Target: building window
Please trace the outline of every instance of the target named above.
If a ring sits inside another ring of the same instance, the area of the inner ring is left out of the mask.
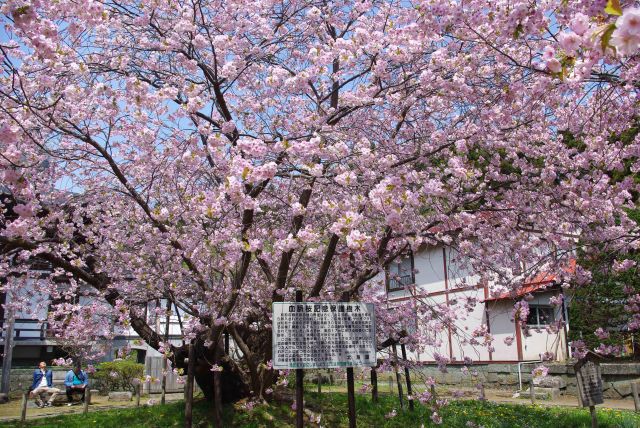
[[[415,283],[414,266],[414,262],[413,253],[411,252],[406,256],[393,262],[386,268],[386,280],[387,292],[397,291],[402,290],[406,287]]]
[[[530,311],[527,320],[527,325],[532,327],[539,326],[546,326],[552,324],[555,320],[554,308],[550,306],[530,305]]]

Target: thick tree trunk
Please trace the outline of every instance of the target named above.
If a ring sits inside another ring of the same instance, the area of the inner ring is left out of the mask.
[[[195,381],[203,393],[207,401],[213,402],[214,396],[214,382],[211,362],[214,361],[214,350],[205,348],[202,341],[198,340],[196,344],[194,376]],[[250,389],[245,381],[243,376],[234,365],[226,361],[219,363],[223,369],[220,374],[221,394],[221,398],[223,403],[235,402],[250,395]],[[174,366],[180,368],[186,369],[185,359],[188,352],[188,346],[184,346],[176,349],[174,356]]]

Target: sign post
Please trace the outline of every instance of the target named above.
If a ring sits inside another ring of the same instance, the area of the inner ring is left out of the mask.
[[[302,367],[295,370],[296,376],[296,428],[303,428],[303,419],[304,411],[303,413],[304,389],[304,373]],[[296,290],[296,302],[302,302],[302,290]]]
[[[603,403],[603,390],[601,372],[600,367],[592,353],[588,353],[586,357],[578,361],[574,366],[576,374],[579,395],[582,407],[589,407],[592,421],[592,428],[598,427],[596,415],[595,405]]]
[[[354,367],[375,367],[377,363],[376,352],[376,340],[374,304],[355,302],[301,302],[303,296],[296,294],[296,302],[274,302],[272,318],[273,369],[296,369],[296,396],[297,426],[301,426],[303,411],[302,407],[303,393],[302,387],[303,369],[346,367],[349,393],[349,411],[350,427],[355,427],[355,412]]]

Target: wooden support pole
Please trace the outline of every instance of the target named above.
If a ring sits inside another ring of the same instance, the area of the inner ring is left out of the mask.
[[[188,363],[187,378],[185,396],[185,428],[192,428],[192,419],[193,397],[194,370],[195,364],[195,344],[193,341],[189,344],[188,357]]]
[[[321,388],[322,378],[321,373],[319,370],[317,373],[317,390],[318,394],[321,394],[322,392],[322,386]]]
[[[0,383],[0,392],[6,394],[8,400],[10,387],[10,375],[12,363],[12,358],[14,338],[14,310],[11,306],[7,312],[5,331],[1,333],[4,340],[4,349],[2,361],[2,379]]]
[[[638,412],[640,411],[640,399],[638,391],[638,385],[635,381],[631,383],[631,387],[634,403],[635,411]]]
[[[20,421],[24,423],[26,419],[27,407],[29,392],[25,391],[22,396],[21,409],[21,416]]]
[[[296,377],[296,428],[302,428],[303,426],[304,408],[303,410],[304,392],[304,373],[303,369],[295,369]],[[296,290],[296,302],[302,302],[302,290]]]
[[[485,388],[484,384],[482,383],[479,384],[480,394],[480,400],[482,401],[486,401]]]
[[[217,371],[213,373],[214,381],[214,426],[217,428],[223,428],[222,421],[222,400],[221,377],[221,372]]]
[[[404,373],[405,371],[405,377],[407,388],[408,399],[409,405],[409,410],[412,411],[414,410],[414,404],[412,394],[412,389],[409,369],[406,365],[407,359],[406,349],[405,344],[401,344],[401,349],[402,357],[405,362]]]
[[[213,371],[213,410],[214,428],[223,428],[222,415],[222,388],[221,384],[222,380],[222,375],[220,371]],[[214,364],[221,364],[222,359],[221,356],[223,357],[227,356],[228,347],[228,343],[220,343],[215,347],[214,354]],[[230,333],[226,332],[224,333],[227,335]],[[220,355],[223,353],[224,351],[224,355]]]
[[[135,404],[136,402],[136,407],[140,407],[141,389],[141,383],[137,383],[135,387],[136,393],[136,399]]]
[[[590,406],[589,409],[590,409],[591,419],[591,424],[592,428],[597,428],[598,426],[598,425],[595,406]]]
[[[431,398],[432,403],[435,403],[436,399],[435,385],[431,384],[430,386]]]
[[[378,401],[378,389],[377,374],[376,367],[372,367],[371,370],[371,375],[372,395],[372,402],[377,403]]]
[[[349,367],[345,370],[347,370],[348,404],[349,428],[356,428],[356,421],[355,398],[354,375],[354,371],[353,367]]]
[[[530,380],[529,384],[530,386],[530,396],[531,404],[535,404],[535,392],[533,380]]]
[[[399,363],[397,351],[397,347],[394,343],[392,346],[394,357],[394,363],[395,361],[394,367],[396,376],[396,380],[400,405],[401,408],[403,408],[403,392],[401,380],[401,376],[399,370]]]
[[[85,389],[85,393],[83,407],[83,414],[88,414],[88,407],[91,400],[91,389],[87,386]],[[140,386],[140,384],[139,383],[137,386],[138,390]]]
[[[388,379],[389,391],[390,394],[393,394],[393,377],[390,375]]]
[[[161,403],[163,406],[166,402],[167,370],[168,372],[168,360],[166,354],[167,353],[163,353],[162,362],[162,371],[161,394]],[[170,326],[170,321],[172,301],[167,298],[166,303],[166,316],[165,323],[164,340],[166,344],[168,342]],[[150,389],[149,387],[149,392],[151,392]]]

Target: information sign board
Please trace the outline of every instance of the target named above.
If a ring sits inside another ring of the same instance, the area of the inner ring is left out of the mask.
[[[369,303],[349,302],[274,302],[273,307],[272,318],[273,368],[280,369],[322,368],[369,366],[376,366],[376,339],[374,305]]]
[[[601,375],[599,365],[592,360],[587,358],[578,362],[574,367],[576,371],[577,383],[582,405],[584,407],[590,407],[604,402],[603,397],[603,388]]]

